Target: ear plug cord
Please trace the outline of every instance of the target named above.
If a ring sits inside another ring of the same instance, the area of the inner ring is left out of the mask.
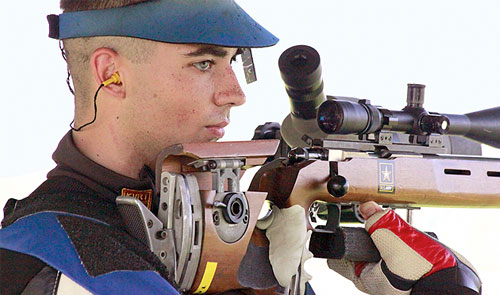
[[[97,97],[99,92],[102,88],[107,86],[111,84],[120,84],[121,82],[119,74],[115,72],[115,73],[112,74],[111,78],[103,82],[102,83],[97,90],[94,97],[94,118],[89,122],[77,128],[73,127],[74,122],[74,118],[70,124],[70,126],[72,130],[77,132],[81,130],[83,128],[95,122],[97,117]]]

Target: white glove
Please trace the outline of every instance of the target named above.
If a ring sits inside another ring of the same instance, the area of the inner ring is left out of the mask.
[[[275,206],[273,206],[271,215],[264,220],[258,221],[257,228],[262,230],[266,230],[266,235],[269,241],[269,257],[275,277],[281,286],[286,287],[290,285],[292,278],[297,272],[299,267],[301,267],[300,293],[304,295],[305,287],[305,283],[312,278],[304,269],[304,262],[311,257],[313,253],[309,252],[306,245],[311,233],[307,231],[305,209],[298,205],[295,205],[289,208],[280,209]]]

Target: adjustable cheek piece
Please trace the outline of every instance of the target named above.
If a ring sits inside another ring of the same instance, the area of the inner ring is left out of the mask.
[[[268,193],[252,190],[241,191],[240,179],[245,169],[263,164],[269,156],[275,154],[279,141],[268,140],[260,143],[259,149],[255,149],[253,142],[229,143],[206,143],[180,144],[168,147],[159,154],[156,165],[156,209],[150,209],[138,199],[120,195],[116,200],[117,206],[129,234],[141,241],[166,265],[171,279],[178,286],[181,293],[185,292],[190,294],[215,293],[219,294],[229,290],[246,288],[263,289],[275,288],[276,282],[269,263],[254,263],[254,261],[266,261],[269,254],[265,247],[260,247],[250,244],[258,216]],[[246,256],[248,247],[252,247],[251,254]]]
[[[85,127],[95,122],[95,121],[97,117],[97,103],[96,105],[97,100],[97,96],[99,92],[103,87],[107,87],[111,84],[120,84],[121,80],[119,74],[116,72],[112,74],[111,78],[107,79],[108,80],[103,81],[97,90],[94,97],[94,119],[89,122],[77,128],[73,127],[74,119],[70,124],[70,126],[73,131],[79,131]]]

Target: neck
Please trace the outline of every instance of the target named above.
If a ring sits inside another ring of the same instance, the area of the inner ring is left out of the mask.
[[[109,124],[106,130],[91,125],[78,132],[73,131],[73,139],[76,146],[80,152],[93,161],[104,167],[122,175],[139,180],[139,173],[143,166],[148,162],[145,156],[135,151],[131,142],[117,130],[116,126]]]

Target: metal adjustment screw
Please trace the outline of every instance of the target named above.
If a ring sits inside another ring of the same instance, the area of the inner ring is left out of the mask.
[[[168,192],[168,188],[166,187],[164,187],[163,190],[164,193],[167,193]]]
[[[237,193],[229,193],[224,197],[223,204],[225,204],[225,208],[222,208],[222,214],[225,221],[231,224],[237,224],[241,222],[248,211],[247,205],[244,198],[244,195]]]
[[[156,238],[160,240],[165,240],[167,237],[167,232],[165,230],[161,230],[156,233]]]
[[[220,201],[215,201],[213,204],[214,207],[221,208],[227,208],[227,205]]]
[[[207,167],[210,169],[212,169],[212,170],[217,168],[217,163],[214,161],[212,160],[207,163]]]
[[[148,220],[147,223],[148,228],[152,228],[153,226],[153,221],[152,220]]]
[[[217,211],[213,213],[213,221],[216,226],[219,225],[220,221],[220,219],[219,212]]]
[[[442,141],[441,136],[430,136],[429,145],[429,146],[434,147],[441,147],[442,145]]]
[[[390,143],[388,144],[392,143],[393,139],[391,134],[381,134],[379,139],[380,143]]]
[[[162,210],[166,211],[168,208],[168,204],[165,202],[164,201],[161,205]]]

